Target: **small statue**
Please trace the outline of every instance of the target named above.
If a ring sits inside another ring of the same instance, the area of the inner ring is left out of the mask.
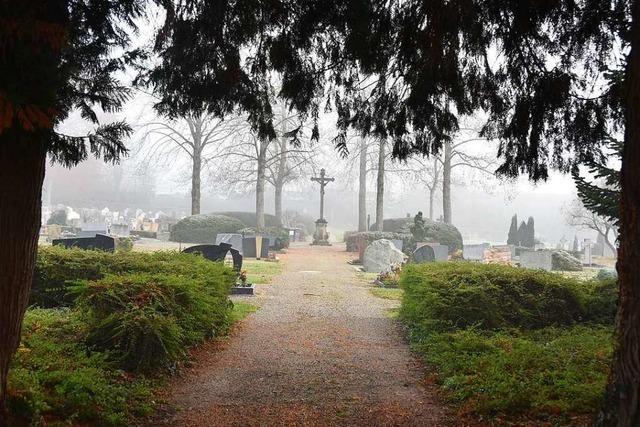
[[[425,229],[425,222],[423,218],[423,214],[420,210],[414,218],[414,225],[409,228],[413,236],[415,241],[418,242],[424,241],[426,232]]]

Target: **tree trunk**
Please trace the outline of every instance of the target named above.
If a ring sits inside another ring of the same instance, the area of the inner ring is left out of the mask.
[[[285,137],[281,136],[279,143],[279,156],[278,173],[275,182],[274,190],[275,212],[276,222],[278,226],[282,226],[283,220],[283,192],[286,175],[287,161],[287,142]],[[283,136],[286,131],[286,126],[283,129]]]
[[[436,189],[436,188],[435,184],[434,186],[429,188],[429,219],[433,221],[434,209],[434,201]]]
[[[0,138],[0,371],[0,425],[8,425],[7,416],[4,405],[7,391],[7,379],[10,361],[19,344],[23,317],[28,304],[37,250],[39,229],[41,224],[41,197],[45,168],[46,152],[44,143],[35,134],[29,137],[10,135],[11,131],[5,131]]]
[[[362,138],[361,142],[359,158],[359,182],[358,205],[358,231],[367,231],[366,193],[367,189],[366,181],[367,175],[367,154],[368,149],[366,141]]]
[[[376,205],[376,231],[383,231],[384,211],[383,213],[384,205],[384,184],[385,162],[385,140],[380,140],[379,145],[378,167],[377,180]]]
[[[452,224],[451,192],[451,168],[452,146],[450,142],[444,144],[443,174],[443,215],[444,223],[448,224]]]
[[[200,152],[197,146],[194,149],[193,160],[192,177],[191,200],[191,214],[196,215],[200,214],[201,210],[200,203],[201,205],[201,172],[202,160]]]
[[[621,224],[617,266],[619,287],[620,288],[614,357],[603,408],[598,417],[597,424],[603,426],[615,426],[628,427],[640,425],[640,0],[635,0],[632,7],[631,48],[628,59],[625,80],[626,99],[625,104],[625,140],[622,160],[621,177],[621,201],[620,214]]]
[[[256,187],[256,232],[263,232],[265,228],[264,207],[264,199],[266,175],[266,144],[261,142],[260,145],[258,156]]]

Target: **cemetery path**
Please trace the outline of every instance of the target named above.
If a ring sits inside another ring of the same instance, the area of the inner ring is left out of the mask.
[[[230,338],[204,345],[195,352],[193,365],[170,383],[167,399],[176,410],[168,410],[159,416],[165,424],[187,426],[438,426],[448,423],[446,410],[438,401],[434,386],[425,380],[423,366],[410,351],[402,336],[400,325],[384,314],[398,302],[375,297],[369,291],[371,286],[346,262],[355,255],[345,252],[343,245],[316,247],[305,245],[291,248],[281,258],[284,263],[284,272],[273,280],[273,285],[257,285],[257,295],[249,302],[260,304],[260,309],[236,327]]]

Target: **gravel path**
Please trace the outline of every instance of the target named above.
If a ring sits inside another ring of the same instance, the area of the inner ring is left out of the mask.
[[[371,285],[364,282],[347,262],[354,255],[344,252],[344,246],[316,247],[306,245],[290,248],[288,253],[280,256],[285,265],[284,272],[269,285],[258,286],[258,295],[249,301],[259,304],[261,308],[242,323],[228,340],[203,346],[195,354],[194,366],[170,384],[168,401],[179,410],[162,416],[166,424],[188,426],[438,426],[446,424],[446,411],[437,401],[433,387],[425,381],[423,367],[410,352],[397,323],[385,316],[385,311],[398,303],[374,297],[368,290]]]

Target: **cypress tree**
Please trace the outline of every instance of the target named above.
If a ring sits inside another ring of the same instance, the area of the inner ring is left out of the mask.
[[[507,243],[507,244],[514,245],[518,245],[518,225],[517,214],[514,214],[512,218],[511,219],[511,223],[508,234]]]
[[[524,245],[532,249],[535,245],[535,230],[534,219],[533,217],[529,217],[527,222],[526,233],[526,239]]]

